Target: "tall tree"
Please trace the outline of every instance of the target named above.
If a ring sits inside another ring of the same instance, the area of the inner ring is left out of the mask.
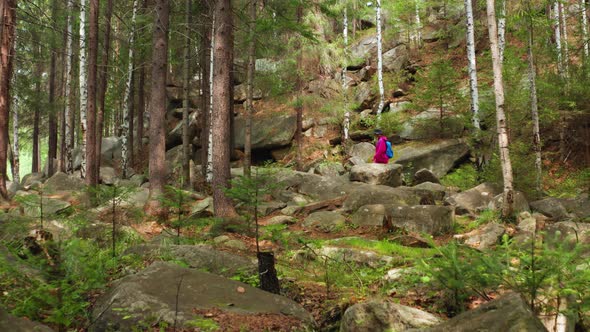
[[[191,59],[191,45],[190,41],[191,29],[191,9],[192,5],[191,0],[186,0],[185,9],[185,33],[184,64],[183,72],[184,71],[183,91],[184,95],[183,106],[183,131],[182,135],[183,153],[183,183],[185,187],[189,188],[191,183],[190,174],[190,158],[191,152],[189,138],[189,127],[190,123],[189,119],[190,103],[190,85],[191,69],[190,65]]]
[[[206,112],[208,112],[207,117],[207,124],[206,128],[207,132],[206,148],[207,154],[205,167],[206,181],[211,184],[213,180],[213,132],[214,92],[213,88],[214,80],[215,57],[214,57],[216,42],[216,21],[215,10],[214,8],[211,21],[211,36],[209,50],[210,50],[209,63],[209,89],[208,87],[209,95],[208,108]]]
[[[569,52],[568,39],[567,18],[566,11],[563,3],[559,1],[559,14],[561,22],[560,26],[561,26],[562,30],[563,44],[565,72],[566,76],[570,75],[569,74]]]
[[[590,42],[588,34],[588,22],[587,9],[586,0],[580,0],[581,23],[582,27],[582,40],[584,52],[585,59],[587,62],[587,60],[590,55]]]
[[[539,120],[538,103],[536,83],[536,72],[533,49],[533,36],[534,26],[532,6],[530,0],[526,2],[527,8],[527,37],[528,41],[527,46],[528,74],[529,85],[530,93],[531,111],[533,126],[533,150],[535,151],[536,187],[537,193],[540,194],[542,187],[542,173],[541,144]]]
[[[137,134],[136,136],[138,140],[137,145],[137,155],[141,157],[143,156],[143,147],[144,125],[145,103],[146,99],[145,94],[145,76],[146,72],[145,68],[146,66],[142,63],[139,70],[138,91],[138,97]],[[148,7],[148,0],[144,0],[142,6],[144,14]]]
[[[98,27],[99,5],[99,0],[90,0],[89,30],[88,75],[88,85],[87,125],[86,138],[87,144],[86,155],[87,165],[86,184],[90,186],[95,186],[98,184],[99,172],[97,168],[96,137],[96,116],[97,94],[97,77],[98,43]]]
[[[54,38],[52,38],[50,66],[49,81],[49,109],[48,132],[48,155],[47,162],[48,166],[47,171],[47,176],[49,177],[53,175],[55,171],[54,167],[57,156],[57,147],[58,133],[56,111],[57,109],[55,103],[56,88],[57,64],[57,49]],[[53,29],[57,31],[58,9],[57,0],[53,0],[52,5],[52,21]]]
[[[200,155],[202,175],[209,182],[208,173],[210,119],[210,99],[211,91],[210,86],[211,82],[210,75],[211,77],[212,59],[211,57],[212,51],[211,47],[212,43],[212,17],[211,8],[208,0],[200,0],[200,7],[202,8],[201,23],[200,61],[201,76],[200,85],[202,94],[201,103],[200,103],[202,112],[201,127],[202,128],[200,140],[201,144],[201,157]]]
[[[6,0],[2,1],[0,29],[1,27],[0,38],[0,198],[8,199],[8,194],[6,185],[7,173],[8,136],[9,130],[8,122],[10,109],[10,80],[12,76],[14,53],[14,48],[16,20],[16,0]]]
[[[502,69],[502,62],[500,56],[498,40],[498,33],[495,10],[495,0],[486,0],[487,8],[487,20],[492,60],[494,83],[494,90],[496,106],[496,112],[498,139],[501,165],[504,185],[502,213],[503,217],[508,217],[512,215],[513,211],[514,194],[513,187],[513,174],[509,151],[508,128],[505,113],[505,102]]]
[[[553,16],[555,44],[556,48],[557,60],[558,72],[560,76],[565,77],[565,73],[563,60],[562,53],[562,43],[561,36],[560,19],[559,0],[555,0],[553,6]]]
[[[133,11],[131,25],[131,31],[129,39],[128,58],[128,67],[123,106],[125,109],[123,113],[122,138],[122,162],[121,166],[123,178],[127,178],[129,174],[129,161],[132,157],[133,151],[133,146],[129,144],[132,142],[132,130],[130,130],[130,122],[132,122],[132,114],[130,117],[134,103],[132,96],[133,86],[132,86],[134,66],[134,54],[135,28],[138,5],[138,0],[134,0],[133,5]]]
[[[506,6],[507,0],[500,0],[500,11],[498,19],[498,44],[500,61],[503,63],[504,59],[504,55],[506,42],[506,22],[507,24],[506,17]]]
[[[67,19],[66,37],[65,62],[64,66],[65,74],[65,92],[64,97],[65,101],[64,118],[64,122],[63,124],[65,128],[64,135],[62,138],[62,145],[63,149],[61,153],[63,156],[64,165],[62,167],[62,171],[70,174],[73,170],[72,151],[73,147],[69,139],[74,128],[73,126],[71,114],[72,110],[71,107],[70,94],[72,90],[73,73],[72,62],[72,52],[73,34],[72,21],[71,17],[73,18],[71,12],[73,8],[73,0],[67,0],[67,7],[66,11]]]
[[[256,60],[256,39],[256,32],[257,0],[250,0],[249,11],[249,28],[248,55],[247,86],[246,105],[246,123],[244,145],[244,174],[249,177],[251,175],[252,149],[251,139],[252,127],[253,105],[254,80]]]
[[[108,68],[111,43],[111,22],[113,10],[113,0],[107,0],[107,6],[105,14],[104,41],[103,39],[104,50],[101,61],[97,90],[98,108],[96,126],[96,151],[97,171],[100,171],[102,140],[104,128],[104,118],[106,94],[108,86],[107,82],[108,72]]]
[[[12,119],[13,129],[13,136],[12,171],[12,180],[16,183],[20,183],[20,167],[19,150],[20,152],[19,145],[19,123],[18,104],[18,100],[15,98],[12,111],[13,115]]]
[[[213,191],[214,209],[216,217],[232,217],[236,215],[231,199],[225,195],[224,189],[229,187],[230,171],[230,144],[230,121],[233,100],[229,90],[233,89],[231,75],[233,64],[233,31],[232,8],[230,0],[219,0],[215,2],[214,18],[214,34],[215,38],[214,57],[213,92],[215,102],[213,106],[213,115],[211,122],[213,137],[213,179],[212,183]]]
[[[467,47],[468,69],[470,85],[471,104],[472,120],[473,126],[478,130],[480,129],[479,112],[479,100],[478,85],[477,72],[475,48],[474,27],[473,9],[471,0],[464,0],[466,16],[466,23],[467,27],[466,31]]]
[[[151,100],[149,106],[150,119],[149,130],[149,169],[150,191],[150,200],[148,204],[148,212],[151,214],[160,214],[161,203],[157,200],[163,192],[166,176],[165,149],[165,133],[166,88],[168,44],[169,12],[169,0],[156,0],[154,9],[155,18],[153,36],[153,43],[151,85]]]
[[[383,73],[382,34],[381,5],[381,0],[376,0],[376,14],[377,36],[377,51],[378,63],[377,72],[378,76],[379,96],[379,103],[377,111],[377,118],[380,119],[381,114],[383,110],[385,100],[384,96]]]
[[[87,50],[86,41],[86,0],[80,0],[80,16],[79,39],[79,91],[80,106],[81,150],[81,174],[83,178],[86,177],[87,169],[87,160],[86,156],[87,146],[87,114],[88,94],[87,67],[86,60],[87,62],[86,54]]]

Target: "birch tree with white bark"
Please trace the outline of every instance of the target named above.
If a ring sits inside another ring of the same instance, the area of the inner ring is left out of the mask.
[[[566,10],[563,3],[559,2],[559,8],[560,24],[562,31],[563,42],[564,64],[564,68],[566,77],[569,76],[569,55],[568,36],[567,21]]]
[[[125,88],[124,101],[123,105],[124,109],[124,116],[122,124],[122,161],[121,166],[123,178],[127,178],[129,173],[129,165],[130,154],[133,153],[133,149],[129,147],[129,136],[132,132],[129,127],[129,118],[130,108],[133,107],[133,100],[131,99],[132,89],[132,84],[134,65],[134,53],[135,29],[137,12],[139,4],[138,0],[134,0],[133,5],[133,9],[131,25],[131,31],[129,39],[128,61],[127,78]]]
[[[580,0],[581,25],[582,27],[582,39],[584,54],[586,59],[584,60],[587,60],[590,55],[590,47],[588,35],[588,22],[587,9],[586,0]]]
[[[80,57],[79,64],[79,82],[80,107],[81,135],[81,175],[84,179],[86,175],[86,143],[87,120],[86,115],[88,91],[87,86],[87,71],[86,42],[86,0],[80,0],[80,17],[79,40]]]
[[[376,15],[377,37],[377,53],[378,61],[377,72],[378,76],[379,96],[379,103],[377,111],[377,118],[379,122],[381,115],[383,110],[385,101],[384,95],[383,72],[382,32],[381,6],[381,0],[376,0]]]
[[[553,16],[554,29],[555,45],[556,49],[557,59],[558,72],[561,77],[565,77],[565,73],[564,68],[562,52],[562,46],[560,22],[560,18],[559,1],[557,0],[553,4],[552,12]]]
[[[212,21],[211,36],[210,58],[209,69],[210,67],[209,76],[209,89],[210,95],[208,96],[210,100],[209,105],[208,116],[209,122],[208,131],[208,145],[206,165],[206,171],[205,171],[207,183],[211,183],[213,179],[213,131],[212,127],[213,105],[214,98],[213,97],[214,55],[215,39],[215,28],[216,18],[213,13]]]
[[[464,0],[466,15],[466,23],[467,27],[466,31],[467,47],[468,69],[470,85],[471,106],[472,118],[472,125],[478,130],[480,129],[479,112],[479,98],[478,85],[477,72],[475,48],[474,29],[473,9],[471,0]]]
[[[506,42],[506,38],[505,34],[506,32],[506,4],[508,0],[500,0],[500,11],[498,19],[498,44],[500,61],[503,63],[504,59],[504,54]]]
[[[502,68],[502,62],[500,56],[498,38],[498,31],[495,10],[495,0],[486,0],[488,29],[492,59],[494,83],[494,89],[496,108],[496,113],[498,140],[504,188],[503,192],[502,211],[502,216],[507,217],[511,216],[513,212],[514,193],[513,184],[513,175],[509,148],[508,129],[507,120],[505,114],[505,103]]]
[[[72,54],[73,32],[71,15],[70,14],[73,8],[73,0],[67,0],[67,34],[64,64],[65,78],[65,87],[64,96],[65,104],[64,113],[65,123],[64,121],[65,129],[65,152],[64,150],[65,158],[65,170],[69,175],[73,170],[72,151],[73,147],[69,138],[72,134],[73,126],[71,113],[70,92],[72,88],[73,72],[71,63],[72,59]]]

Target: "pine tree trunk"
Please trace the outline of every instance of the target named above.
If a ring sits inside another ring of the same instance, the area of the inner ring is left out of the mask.
[[[502,62],[500,58],[498,40],[498,33],[496,20],[494,0],[487,0],[487,15],[489,36],[492,59],[494,82],[494,89],[496,105],[496,113],[498,137],[500,157],[504,186],[503,197],[502,216],[506,218],[512,215],[513,211],[514,192],[513,191],[513,176],[509,150],[509,144],[506,118],[504,110],[504,92],[502,72]]]
[[[161,204],[158,200],[163,192],[166,179],[165,144],[165,128],[166,90],[168,43],[169,13],[170,4],[168,0],[155,0],[155,19],[153,37],[153,46],[151,84],[151,90],[149,108],[150,115],[149,136],[149,169],[150,191],[150,200],[148,208],[149,213],[154,215],[161,213]]]
[[[57,51],[55,45],[51,45],[51,53],[49,79],[49,107],[50,109],[48,123],[48,139],[47,176],[51,177],[56,170],[54,168],[54,162],[57,157],[57,145],[58,133],[56,112],[57,108],[55,103],[56,85],[56,81]],[[57,7],[57,0],[53,0],[52,5],[52,14],[53,28],[57,30],[57,18],[58,14]]]
[[[296,171],[302,171],[303,167],[302,153],[303,147],[303,134],[302,130],[303,114],[303,107],[302,92],[303,88],[302,67],[303,52],[301,42],[299,42],[299,50],[297,58],[297,68],[296,89],[298,96],[298,100],[295,111],[296,111],[296,125],[295,140],[297,148],[296,153]],[[303,17],[303,8],[301,4],[297,8],[297,24],[300,25],[302,21]]]
[[[39,151],[40,121],[40,105],[36,105],[34,112],[33,128],[32,143],[32,164],[31,173],[40,173],[40,155]],[[43,70],[43,66],[40,60],[36,65],[35,74],[37,78],[35,81],[35,92],[37,96],[41,96],[41,81]],[[38,59],[41,57],[41,48],[39,40],[37,34],[33,34],[33,42],[40,46],[35,47],[35,54]]]
[[[214,54],[213,97],[216,102],[213,105],[213,117],[211,123],[213,138],[213,178],[212,184],[213,190],[214,209],[216,217],[235,217],[236,213],[231,200],[224,193],[224,188],[229,188],[230,170],[230,126],[231,108],[233,101],[229,90],[233,89],[231,75],[233,64],[233,28],[231,0],[218,0],[215,5],[214,22],[214,31],[215,41]]]
[[[122,132],[122,161],[121,165],[122,175],[124,179],[128,177],[129,173],[129,161],[131,157],[133,149],[130,145],[130,137],[132,134],[132,130],[130,130],[130,114],[133,106],[132,91],[132,86],[134,63],[134,51],[135,31],[136,19],[138,7],[138,0],[134,0],[133,5],[133,11],[131,25],[131,31],[129,39],[128,58],[128,63],[127,78],[125,90],[123,106],[124,106]]]
[[[210,87],[211,52],[212,26],[210,18],[212,17],[211,8],[208,6],[209,2],[205,0],[201,0],[201,8],[203,8],[204,16],[201,33],[201,50],[200,60],[201,78],[200,82],[201,94],[201,109],[202,114],[200,139],[201,145],[201,154],[200,158],[201,162],[201,172],[203,177],[207,180],[207,170],[209,144],[210,120],[210,96],[211,92]]]
[[[585,60],[586,61],[587,61],[589,56],[590,56],[590,42],[588,32],[588,22],[587,9],[586,0],[580,0],[581,21],[582,29],[582,38]]]
[[[14,183],[20,183],[20,171],[19,148],[19,137],[18,133],[19,127],[18,110],[16,101],[15,101],[12,112],[13,114],[12,120],[13,128],[13,146],[12,179]],[[14,50],[13,53],[14,55]]]
[[[379,103],[377,111],[377,118],[379,122],[381,115],[383,110],[385,101],[384,95],[383,72],[383,65],[382,42],[382,34],[381,11],[381,0],[376,0],[376,13],[377,35],[377,49],[378,65],[377,69],[379,90]]]
[[[256,59],[255,54],[256,49],[255,44],[256,14],[257,0],[250,0],[249,11],[249,33],[248,56],[247,85],[246,108],[246,122],[244,144],[244,175],[250,177],[251,173],[252,155],[252,146],[251,142],[253,107],[253,100],[254,80]]]
[[[143,158],[143,152],[144,148],[143,144],[144,130],[144,116],[146,107],[145,86],[145,78],[146,72],[144,63],[140,67],[138,87],[138,97],[137,134],[136,136],[138,141],[136,145],[137,147],[137,155],[139,158]],[[144,0],[142,6],[143,12],[146,13],[148,6],[148,0]]]
[[[7,177],[7,158],[9,143],[8,137],[9,127],[8,123],[10,110],[10,80],[12,76],[14,53],[14,48],[16,20],[16,0],[7,0],[3,2],[3,7],[0,13],[2,17],[0,37],[0,199],[9,199],[6,185]]]
[[[105,16],[104,38],[103,43],[104,47],[104,51],[101,62],[99,75],[99,79],[97,91],[98,97],[98,109],[96,125],[96,154],[97,169],[100,173],[101,160],[102,142],[104,128],[104,118],[106,94],[108,87],[107,81],[108,73],[108,67],[110,54],[111,36],[111,23],[113,8],[113,0],[107,0],[107,6]]]
[[[475,48],[474,29],[473,9],[471,0],[465,0],[464,2],[465,6],[467,26],[467,47],[468,69],[470,85],[471,104],[472,120],[473,125],[476,130],[480,131],[479,110],[479,100],[478,85],[477,72]]]
[[[90,0],[89,33],[88,86],[87,126],[86,137],[87,146],[86,153],[87,167],[86,184],[92,187],[98,185],[99,171],[97,167],[96,136],[96,121],[97,89],[97,73],[98,39],[98,26],[99,4],[99,0]]]
[[[538,108],[538,101],[536,89],[536,72],[533,54],[533,22],[531,17],[529,17],[528,28],[528,43],[527,47],[528,69],[528,74],[531,104],[531,111],[533,126],[533,149],[535,152],[536,185],[536,190],[539,195],[542,191],[542,170],[541,147],[540,132]],[[528,8],[530,12],[530,2],[527,2]]]
[[[190,163],[191,149],[189,133],[189,127],[190,123],[189,119],[190,103],[190,86],[191,68],[190,64],[191,58],[191,54],[190,50],[191,46],[190,40],[191,32],[191,9],[192,5],[191,0],[186,0],[185,18],[186,22],[186,27],[185,31],[186,37],[184,53],[184,75],[183,90],[184,94],[183,107],[183,131],[182,135],[183,151],[183,168],[182,182],[185,188],[190,188],[191,183],[190,174]]]
[[[80,90],[79,94],[80,102],[80,120],[81,128],[80,132],[81,142],[81,176],[85,179],[87,171],[87,160],[86,156],[87,144],[87,112],[88,96],[87,77],[86,52],[87,48],[86,43],[86,0],[80,0],[80,18],[79,39],[80,43],[79,50],[79,86]]]

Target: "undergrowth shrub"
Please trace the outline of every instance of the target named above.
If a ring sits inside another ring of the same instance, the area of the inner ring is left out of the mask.
[[[449,173],[440,179],[442,184],[447,187],[456,187],[463,191],[473,188],[479,184],[479,178],[478,173],[476,167],[472,164],[464,164],[450,173]]]

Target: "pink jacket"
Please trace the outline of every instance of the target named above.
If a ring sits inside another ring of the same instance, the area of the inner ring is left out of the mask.
[[[389,160],[386,153],[387,149],[387,138],[384,136],[380,136],[376,144],[376,151],[372,161],[376,162],[374,163],[387,164]]]

